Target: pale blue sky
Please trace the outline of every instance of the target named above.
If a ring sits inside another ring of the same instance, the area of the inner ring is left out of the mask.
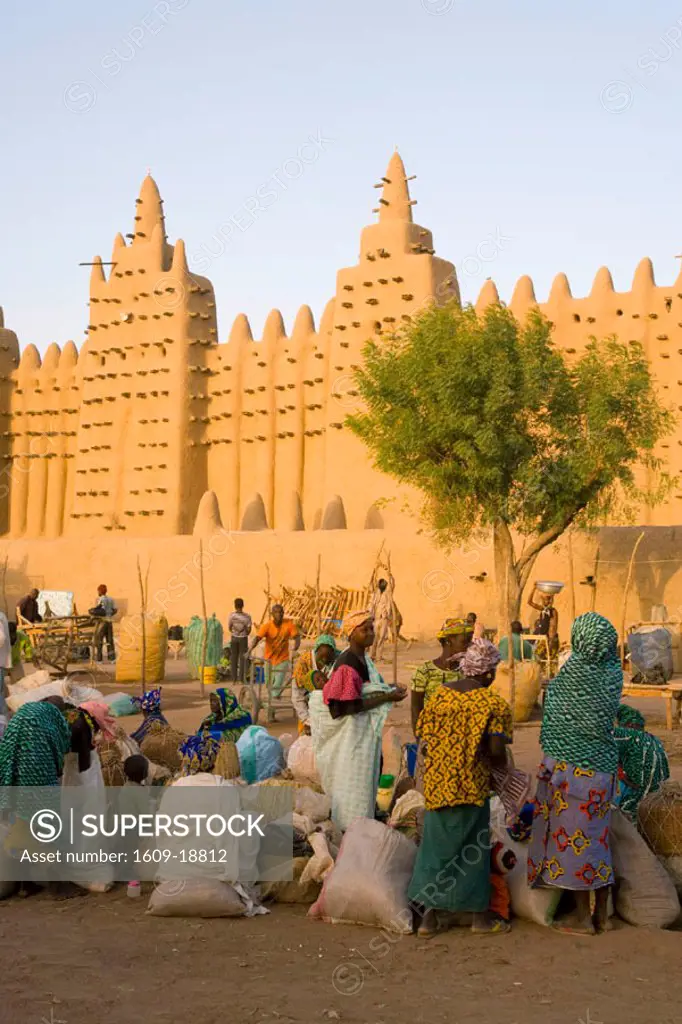
[[[300,303],[310,303],[317,320],[334,289],[336,269],[356,262],[360,230],[371,221],[377,182],[396,144],[415,180],[416,220],[434,231],[437,253],[456,262],[465,297],[474,298],[487,275],[493,277],[507,300],[518,276],[529,272],[542,299],[557,271],[566,271],[575,294],[585,294],[599,265],[610,266],[617,289],[629,288],[636,262],[649,254],[661,284],[674,279],[682,246],[682,169],[679,119],[682,73],[682,4],[661,0],[647,5],[629,0],[581,1],[566,5],[514,0],[119,0],[115,3],[4,0],[0,44],[0,304],[22,344],[81,341],[87,321],[88,270],[77,265],[98,253],[108,260],[116,231],[131,231],[135,196],[149,166],[164,196],[169,238],[183,237],[199,271],[204,268],[216,287],[220,340],[225,340],[235,314],[244,311],[258,335],[270,307],[279,306],[289,327]],[[277,198],[250,225],[242,204],[262,186]],[[488,264],[465,259],[499,230],[505,238],[503,250]],[[214,235],[232,216],[233,235],[221,256],[205,257],[206,250],[219,251]],[[310,161],[299,178],[298,150],[317,133],[332,141],[303,151]]]

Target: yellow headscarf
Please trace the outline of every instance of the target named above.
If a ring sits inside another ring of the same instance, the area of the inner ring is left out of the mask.
[[[360,626],[369,620],[373,619],[372,613],[367,609],[363,610],[359,610],[348,613],[344,619],[343,624],[343,631],[345,635],[349,640],[353,632]]]
[[[437,634],[437,639],[441,640],[458,635],[468,635],[474,633],[474,627],[463,618],[447,618]]]

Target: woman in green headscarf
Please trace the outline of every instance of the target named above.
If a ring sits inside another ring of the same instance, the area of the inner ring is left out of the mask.
[[[252,723],[252,716],[239,703],[235,695],[226,688],[220,688],[209,695],[209,703],[211,712],[201,723],[197,732],[198,737],[207,732],[217,742],[227,741],[236,742],[243,733]]]
[[[64,716],[58,708],[45,702],[32,702],[22,705],[9,722],[0,745],[0,787],[49,787],[59,785],[66,755],[70,750],[71,740],[70,729]]]
[[[572,654],[547,687],[540,741],[544,755],[539,772],[528,864],[529,886],[553,887],[572,892],[576,911],[556,925],[560,930],[576,934],[590,934],[607,929],[608,888],[614,883],[609,832],[611,807],[618,764],[618,750],[614,733],[614,722],[622,691],[623,675],[618,650],[618,635],[610,621],[592,611],[575,619],[571,633]],[[594,917],[590,911],[590,893],[594,890],[596,903]]]
[[[620,704],[616,716],[615,737],[619,754],[617,803],[623,813],[636,822],[639,803],[648,794],[657,790],[670,774],[667,756],[662,742],[645,729],[645,718],[639,711],[627,705]]]
[[[321,689],[328,680],[339,652],[332,634],[320,634],[311,649],[300,652],[294,668],[292,686],[292,703],[298,718],[298,734],[310,734],[308,702],[312,692],[316,689]]]
[[[71,730],[62,712],[52,704],[42,701],[27,703],[20,707],[9,723],[0,744],[0,817],[14,824],[5,841],[5,849],[13,856],[19,856],[26,850],[34,851],[37,845],[30,832],[29,823],[33,815],[45,807],[44,788],[59,787],[63,772],[65,759],[71,748]],[[81,890],[69,884],[53,883],[49,887],[54,896],[63,897],[82,894]],[[24,893],[32,893],[41,887],[25,880],[23,887]]]

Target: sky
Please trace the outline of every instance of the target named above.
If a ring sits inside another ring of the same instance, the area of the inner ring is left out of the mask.
[[[464,299],[473,300],[489,276],[507,301],[519,276],[530,273],[541,301],[558,271],[566,272],[574,295],[585,295],[599,266],[610,267],[617,290],[629,290],[636,263],[650,255],[660,284],[675,280],[682,250],[682,138],[678,129],[682,74],[682,3],[606,0],[565,4],[499,0],[119,0],[114,4],[77,0],[4,0],[0,41],[0,304],[21,345],[84,340],[90,270],[78,263],[110,256],[115,233],[132,231],[135,197],[149,167],[160,187],[170,241],[184,238],[192,268],[210,277],[216,290],[221,342],[238,313],[246,312],[258,337],[269,309],[279,307],[289,328],[300,304],[309,303],[317,321],[335,290],[336,271],[357,261],[360,231],[373,220],[377,183],[397,145],[412,181],[415,220],[433,231],[437,254],[456,263]]]

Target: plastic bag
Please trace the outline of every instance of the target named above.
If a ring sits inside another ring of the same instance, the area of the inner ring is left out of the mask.
[[[265,728],[258,726],[249,726],[237,742],[237,751],[239,755],[241,774],[247,783],[252,784],[260,782],[279,774],[285,769],[284,753],[281,744],[277,738],[270,735]]]
[[[301,735],[291,746],[288,752],[287,766],[296,780],[310,783],[320,787],[320,778],[316,768],[312,737],[307,735]]]
[[[674,883],[663,866],[634,826],[618,809],[611,811],[610,837],[614,871],[617,885],[615,899],[616,912],[629,924],[638,927],[666,928],[673,924],[680,912],[680,905]]]
[[[333,923],[351,923],[369,925],[404,934],[412,932],[412,913],[408,901],[408,887],[413,872],[417,849],[415,844],[380,822],[365,818],[357,818],[350,826],[345,834],[335,866],[325,879],[321,895],[309,912],[309,916]]]
[[[314,833],[309,836],[308,840],[314,851],[314,855],[308,862],[299,880],[304,884],[309,881],[322,882],[334,867],[334,860],[330,852],[326,839],[322,833]]]
[[[424,795],[413,789],[404,793],[396,802],[390,815],[389,826],[412,841],[419,842],[423,829],[423,821],[425,809]]]
[[[152,894],[146,911],[150,916],[204,918],[241,917],[246,914],[245,904],[233,886],[216,878],[202,877],[176,882],[172,881],[164,882],[156,888]]]
[[[668,630],[660,627],[641,627],[628,635],[627,641],[633,669],[644,677],[644,681],[654,683],[665,683],[673,676],[672,638]]]
[[[193,678],[199,678],[202,664],[202,657],[204,634],[204,619],[194,615],[184,631],[185,651],[190,671]],[[205,667],[217,667],[221,662],[223,647],[223,631],[221,623],[214,614],[208,620],[205,660]]]
[[[134,704],[130,695],[122,692],[118,692],[104,697],[103,702],[109,706],[110,712],[113,717],[123,717],[139,713],[139,708]]]
[[[126,683],[139,682],[142,678],[142,616],[138,615],[124,616],[120,621],[116,644],[117,654],[115,676],[117,683]],[[168,626],[165,617],[148,614],[145,619],[145,683],[146,687],[164,680],[168,640]]]
[[[100,691],[69,678],[53,678],[46,672],[41,671],[25,677],[18,683],[9,687],[9,695],[6,700],[7,706],[12,712],[16,712],[25,703],[40,701],[50,696],[59,696],[68,702],[77,706],[88,701],[103,701],[103,696]]]
[[[329,819],[331,812],[331,799],[325,794],[319,793],[305,786],[294,791],[294,809],[296,813],[309,818],[314,822],[320,822]]]
[[[261,884],[261,898],[265,901],[294,904],[313,904],[320,895],[321,884],[310,878],[303,882],[303,876],[307,866],[314,858],[301,857],[294,858],[292,863],[293,875],[292,880],[266,882]]]

